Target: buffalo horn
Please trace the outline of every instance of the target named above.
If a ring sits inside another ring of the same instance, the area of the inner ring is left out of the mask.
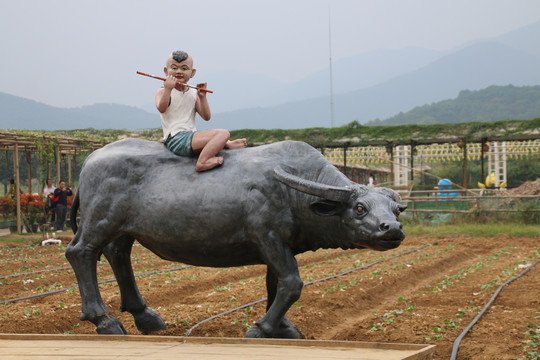
[[[353,189],[345,187],[339,187],[318,183],[301,178],[291,174],[282,169],[279,165],[274,170],[274,177],[284,184],[296,190],[332,201],[341,202],[346,202],[350,197],[353,191]]]

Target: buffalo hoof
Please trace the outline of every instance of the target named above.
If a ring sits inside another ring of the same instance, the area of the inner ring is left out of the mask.
[[[145,334],[162,330],[165,330],[167,327],[165,323],[159,314],[154,310],[149,308],[145,308],[144,310],[138,313],[133,314],[136,326],[137,326],[138,330]]]
[[[277,330],[274,334],[273,336],[274,338],[295,339],[304,339],[305,337],[298,329],[295,325],[285,318],[280,324],[279,328]]]
[[[246,338],[273,338],[296,339],[304,339],[305,337],[297,328],[294,324],[291,323],[288,319],[284,319],[280,324],[279,328],[270,336],[265,334],[262,330],[260,326],[256,325],[249,328],[246,332],[244,336]]]
[[[127,333],[121,321],[111,316],[103,317],[96,325],[96,330],[98,334],[107,334],[122,335],[126,335]]]
[[[258,326],[254,325],[256,326],[251,326],[246,332],[244,336],[246,338],[265,338],[268,336],[265,336],[261,329]]]

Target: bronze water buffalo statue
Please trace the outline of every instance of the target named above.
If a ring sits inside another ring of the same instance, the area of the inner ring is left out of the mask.
[[[303,285],[295,257],[299,253],[325,248],[357,249],[368,248],[382,251],[398,247],[405,237],[397,216],[407,208],[399,204],[394,191],[382,188],[371,188],[353,183],[324,158],[316,149],[303,142],[286,141],[257,147],[222,151],[225,162],[223,166],[207,172],[195,173],[195,158],[175,156],[162,143],[135,139],[126,139],[108,145],[92,153],[83,164],[78,188],[71,211],[71,221],[75,234],[65,253],[76,274],[82,301],[82,320],[93,321],[99,334],[126,334],[123,324],[111,315],[101,298],[97,283],[96,264],[101,252],[106,256],[115,274],[121,293],[121,310],[130,312],[134,316],[136,325],[141,332],[147,333],[164,329],[166,325],[157,312],[148,308],[136,285],[131,265],[130,254],[134,240],[164,259],[200,266],[225,267],[258,264],[267,264],[266,282],[268,297],[266,314],[246,332],[246,337],[271,337],[300,338],[302,333],[286,318],[287,311],[300,296]],[[78,209],[81,213],[78,228],[75,220]]]

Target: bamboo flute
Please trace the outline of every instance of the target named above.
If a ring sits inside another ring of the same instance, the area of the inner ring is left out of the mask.
[[[177,81],[178,84],[191,88],[192,88],[206,92],[210,93],[214,93],[211,90],[194,86],[189,85],[185,83],[179,82]],[[137,74],[153,78],[158,79],[163,81],[167,80],[165,78],[156,76],[149,74],[143,72],[137,71]]]

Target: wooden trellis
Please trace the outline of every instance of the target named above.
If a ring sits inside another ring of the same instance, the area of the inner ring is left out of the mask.
[[[498,166],[505,169],[496,171],[497,177],[501,182],[506,179],[505,166],[501,165],[500,155],[494,153],[500,143],[505,143],[504,160],[524,159],[540,155],[540,134],[508,137],[490,137],[464,140],[459,138],[445,139],[392,140],[386,141],[349,142],[341,144],[332,144],[318,145],[323,149],[323,153],[330,162],[345,169],[354,167],[379,171],[384,167],[389,169],[395,186],[407,186],[413,180],[415,164],[419,162],[423,164],[435,162],[450,162],[461,161],[463,165],[464,182],[466,178],[467,161],[482,160],[482,179],[485,179],[483,162],[486,157],[490,160],[490,164],[495,162],[494,158],[498,156]],[[489,168],[490,174],[493,170],[491,164]],[[463,183],[464,188],[468,184]]]
[[[21,230],[21,211],[20,188],[19,163],[19,152],[25,152],[28,162],[31,154],[35,152],[44,151],[41,147],[45,144],[56,154],[57,180],[60,180],[61,168],[60,164],[62,155],[67,156],[68,166],[68,182],[71,182],[71,156],[85,152],[91,152],[105,145],[105,142],[95,139],[66,137],[35,133],[11,131],[0,131],[0,151],[14,151],[14,180],[16,203],[17,232]],[[29,165],[29,183],[31,180],[31,168]],[[28,188],[31,189],[31,183]]]

